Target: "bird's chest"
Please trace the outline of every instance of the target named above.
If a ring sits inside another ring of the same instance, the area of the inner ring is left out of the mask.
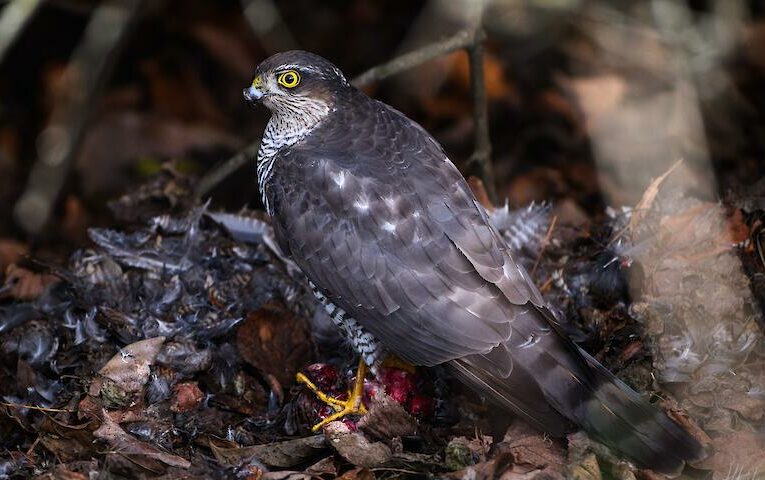
[[[257,155],[257,178],[263,204],[269,214],[273,217],[275,196],[277,192],[273,187],[281,181],[289,181],[288,177],[292,176],[290,169],[285,167],[285,151],[305,137],[309,132],[309,128],[302,128],[298,125],[286,124],[278,117],[272,117],[266,127]]]

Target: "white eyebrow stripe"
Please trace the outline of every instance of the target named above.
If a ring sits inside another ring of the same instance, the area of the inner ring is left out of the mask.
[[[315,73],[325,78],[327,77],[326,73],[320,69],[308,65],[288,64],[283,64],[273,69],[273,71],[277,72],[283,70],[295,69],[296,70],[302,70],[310,72]],[[334,73],[338,76],[343,84],[347,85],[348,82],[344,75],[338,68],[334,67],[333,69]]]
[[[321,73],[321,70],[311,66],[292,64],[284,64],[279,66],[274,69],[275,71],[292,69],[299,70],[304,70],[317,73]]]

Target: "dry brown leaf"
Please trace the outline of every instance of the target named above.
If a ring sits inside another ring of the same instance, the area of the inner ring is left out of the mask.
[[[551,471],[562,472],[566,454],[561,445],[553,441],[538,431],[533,429],[523,422],[514,422],[508,429],[502,442],[496,447],[513,454],[515,464],[524,464],[534,468],[541,469],[550,468]]]
[[[682,158],[674,164],[663,174],[653,180],[645,191],[641,199],[636,206],[632,214],[628,227],[629,231],[635,232],[637,227],[643,220],[650,209],[659,191],[660,186],[671,173],[682,163]]]
[[[288,468],[308,461],[318,456],[321,452],[326,451],[326,442],[324,436],[319,435],[247,447],[239,447],[232,443],[217,439],[209,439],[209,445],[217,461],[223,465],[239,465],[254,458],[265,464],[273,467]]]
[[[67,463],[75,460],[91,458],[96,452],[93,443],[93,436],[91,430],[91,422],[79,425],[69,425],[59,421],[47,415],[43,420],[40,426],[41,437],[39,442],[54,455],[59,462],[63,463]]]
[[[94,436],[107,442],[116,454],[126,457],[131,461],[151,471],[156,471],[156,467],[155,462],[160,462],[165,465],[183,468],[189,468],[192,463],[182,457],[165,452],[154,446],[138,440],[127,433],[116,423],[112,421],[104,410],[102,414],[103,423],[98,429],[93,432]]]
[[[5,272],[5,280],[3,285],[0,289],[0,297],[10,297],[19,300],[29,301],[38,298],[45,290],[50,285],[59,281],[59,278],[50,274],[38,273],[19,266],[15,264],[9,264]]]
[[[4,271],[10,264],[15,263],[22,259],[26,255],[28,254],[28,248],[23,244],[14,240],[8,239],[0,240],[0,271]]]
[[[149,379],[150,367],[154,362],[165,340],[165,337],[155,337],[136,342],[126,346],[113,356],[99,372],[102,377],[112,380],[116,386],[128,393],[136,393],[140,391]],[[94,396],[98,395],[101,388],[97,388],[95,392],[91,390],[90,394]]]
[[[313,362],[313,350],[310,332],[306,323],[294,315],[281,304],[269,303],[258,310],[248,315],[247,319],[240,325],[237,331],[237,345],[240,353],[244,360],[266,373],[271,374],[283,385],[289,385],[293,383],[295,374],[303,366]]]
[[[383,440],[389,440],[393,438],[415,434],[417,426],[415,419],[405,410],[403,406],[379,389],[370,402],[368,414],[364,415],[358,423],[358,428],[374,437]]]
[[[200,389],[197,382],[185,382],[174,385],[173,389],[173,397],[171,403],[170,410],[174,412],[190,412],[197,409],[204,398],[204,394]]]
[[[337,466],[335,465],[334,456],[328,456],[318,461],[306,469],[305,472],[312,475],[324,476],[325,475],[330,475],[333,477],[337,477]]]
[[[372,468],[379,466],[389,461],[392,456],[392,451],[388,446],[381,442],[372,442],[359,432],[352,432],[346,424],[336,421],[328,424],[324,429],[324,434],[327,441],[344,459],[356,466]]]
[[[746,432],[739,432],[713,438],[713,454],[705,460],[693,466],[700,468],[709,469],[715,471],[712,478],[716,480],[729,478],[754,479],[761,478],[765,473],[765,456],[761,455],[765,447],[765,443],[759,434]]]
[[[374,480],[375,476],[373,472],[367,468],[363,467],[359,467],[349,471],[338,477],[338,480]]]
[[[34,480],[88,480],[88,476],[82,473],[71,470],[65,465],[56,465],[47,473],[34,477]]]

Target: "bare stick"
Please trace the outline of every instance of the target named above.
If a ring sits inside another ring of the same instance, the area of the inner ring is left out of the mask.
[[[16,403],[0,402],[0,406],[3,406],[11,408],[25,409],[29,409],[47,412],[62,413],[75,413],[75,410],[70,410],[51,408],[42,407],[33,405],[20,404]]]
[[[546,234],[541,243],[541,247],[532,269],[531,272],[532,277],[534,276],[538,267],[544,252],[551,240],[553,231],[554,231],[558,218],[556,214],[553,219],[547,230]]]
[[[477,169],[478,176],[482,179],[490,201],[496,204],[497,198],[491,159],[492,148],[489,136],[487,95],[485,87],[483,33],[480,29],[475,35],[475,42],[468,48],[474,123],[474,151],[470,159],[471,166]]]
[[[402,55],[381,65],[372,68],[353,79],[351,83],[358,88],[389,77],[454,51],[466,48],[473,44],[475,40],[475,32],[471,30],[462,30],[456,34],[447,38]]]
[[[259,140],[250,144],[243,150],[214,168],[203,177],[198,183],[195,189],[195,194],[197,198],[201,198],[227,177],[232,174],[251,160],[256,157],[260,144]]]
[[[26,232],[33,234],[39,233],[47,223],[54,205],[67,178],[68,173],[84,137],[85,130],[91,116],[94,104],[116,59],[126,33],[140,9],[141,0],[112,0],[97,7],[89,23],[83,40],[73,55],[68,74],[69,88],[66,96],[62,98],[53,110],[50,123],[40,135],[37,160],[33,166],[24,192],[14,207],[14,215],[17,222]]]

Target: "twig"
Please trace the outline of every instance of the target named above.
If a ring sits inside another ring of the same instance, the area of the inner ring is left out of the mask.
[[[260,140],[257,140],[232,157],[215,167],[202,178],[199,181],[195,189],[195,194],[197,198],[201,198],[227,177],[232,174],[256,156],[260,145]]]
[[[4,402],[0,402],[0,406],[3,406],[13,408],[18,408],[29,409],[47,412],[62,413],[75,413],[75,410],[69,410],[43,407],[13,403]]]
[[[34,15],[41,3],[41,0],[13,0],[4,7],[0,16],[0,64],[10,48],[28,23]]]
[[[17,222],[26,232],[34,234],[40,232],[46,224],[84,137],[86,127],[92,114],[94,104],[117,58],[127,32],[140,9],[143,0],[112,0],[98,7],[88,24],[83,40],[73,55],[68,72],[69,88],[67,94],[56,106],[51,115],[51,122],[40,135],[40,145],[36,162],[33,166],[24,192],[14,207],[14,215]]]
[[[474,30],[463,30],[452,36],[407,53],[393,59],[383,64],[373,67],[355,78],[350,82],[357,87],[361,87],[389,77],[417,66],[446,54],[469,47],[476,41],[476,35]]]
[[[497,203],[497,198],[491,156],[492,149],[489,135],[487,98],[485,89],[483,32],[478,29],[473,43],[468,48],[471,83],[471,88],[473,103],[474,131],[474,151],[470,159],[470,165],[478,170],[478,176],[482,179],[491,203]]]
[[[546,248],[550,241],[557,222],[558,216],[554,216],[548,229],[541,243],[541,247],[531,271],[532,278],[536,272],[536,271],[541,260],[543,254]]]

